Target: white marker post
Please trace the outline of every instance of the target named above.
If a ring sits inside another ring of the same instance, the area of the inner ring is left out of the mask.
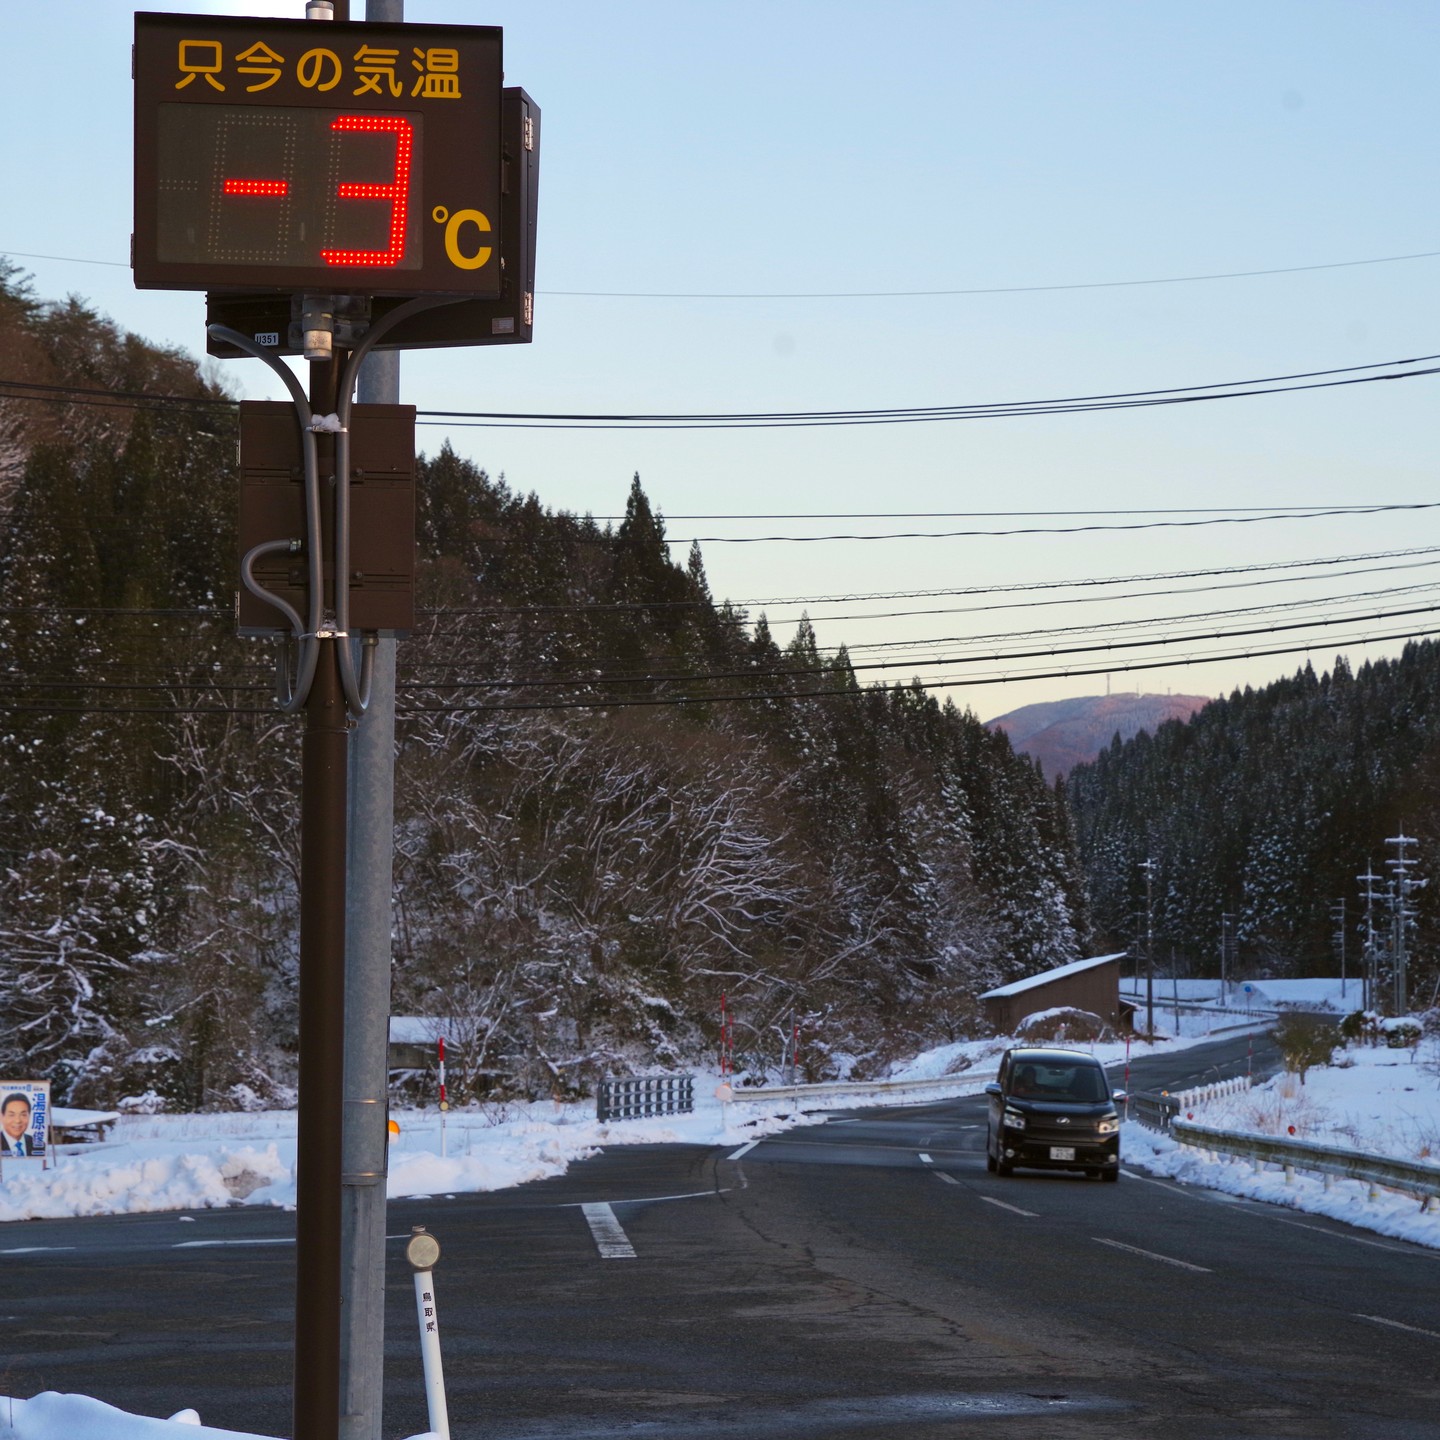
[[[415,1226],[405,1251],[406,1257],[414,1272],[417,1312],[419,1322],[429,1429],[443,1440],[450,1440],[433,1280],[433,1268],[441,1254],[438,1241],[421,1226]]]
[[[446,1125],[448,1106],[446,1090],[445,1041],[442,1035],[438,1040],[438,1073],[441,1147],[440,1152],[442,1158],[446,1158]]]

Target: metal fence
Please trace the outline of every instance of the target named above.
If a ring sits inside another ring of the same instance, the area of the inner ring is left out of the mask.
[[[597,1091],[597,1120],[635,1119],[666,1115],[692,1113],[694,1108],[694,1075],[671,1075],[667,1076],[631,1078],[606,1078],[600,1082]]]

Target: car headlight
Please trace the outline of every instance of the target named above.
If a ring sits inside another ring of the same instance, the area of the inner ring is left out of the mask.
[[[1003,1111],[1003,1122],[1006,1127],[1023,1130],[1026,1125],[1026,1120],[1023,1114],[1015,1110],[1007,1108]]]
[[[1120,1123],[1118,1115],[1113,1114],[1101,1118],[1098,1122],[1096,1128],[1098,1134],[1103,1136],[1114,1134],[1118,1131]]]

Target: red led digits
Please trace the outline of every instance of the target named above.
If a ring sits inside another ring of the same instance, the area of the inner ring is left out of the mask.
[[[223,194],[228,195],[272,197],[286,197],[289,193],[289,183],[285,181],[275,181],[226,179],[223,184]]]
[[[389,250],[321,250],[321,256],[326,264],[337,266],[398,266],[404,258],[409,182],[413,148],[413,127],[410,122],[397,116],[340,116],[333,121],[330,128],[338,132],[390,133],[396,136],[396,154],[392,181],[387,184],[341,182],[337,188],[338,199],[388,201],[391,206]]]

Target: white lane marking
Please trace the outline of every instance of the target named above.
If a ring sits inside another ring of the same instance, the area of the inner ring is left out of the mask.
[[[635,1251],[609,1204],[605,1203],[590,1203],[582,1206],[582,1213],[588,1224],[602,1259],[637,1258]]]
[[[952,1185],[959,1185],[960,1183],[954,1176],[946,1172],[940,1171],[935,1171],[934,1174],[941,1180]]]
[[[1356,1317],[1373,1323],[1411,1333],[1419,1334],[1434,1339],[1440,1340],[1440,1332],[1413,1326],[1397,1321],[1383,1317],[1356,1312]]]
[[[812,1141],[795,1139],[792,1132],[767,1137],[767,1142],[774,1146],[784,1146],[792,1149],[807,1148],[841,1150],[852,1153],[857,1150],[915,1153],[912,1145],[884,1144],[863,1140],[853,1143],[847,1142],[816,1140]],[[939,1149],[941,1154],[972,1155],[977,1152],[952,1147]]]
[[[919,1152],[918,1158],[925,1164],[932,1164],[934,1163],[931,1156],[925,1152]]]
[[[694,1198],[712,1197],[729,1192],[729,1186],[718,1189],[663,1196],[653,1196],[616,1199],[608,1204],[613,1205],[646,1204]],[[561,1202],[551,1208],[584,1208],[588,1202]]]
[[[71,1251],[77,1248],[73,1246],[32,1246],[30,1247],[20,1247],[0,1250],[0,1255],[18,1255],[57,1251]]]
[[[1280,1216],[1270,1215],[1260,1209],[1247,1209],[1242,1213],[1251,1214],[1260,1214],[1284,1224],[1356,1243],[1397,1253],[1414,1254],[1427,1259],[1440,1259],[1434,1252],[1421,1249],[1411,1250],[1401,1246],[1364,1238],[1339,1231],[1330,1230],[1323,1227],[1290,1220]]]
[[[1213,1273],[1209,1268],[1153,1252],[1144,1249],[1101,1237],[1091,1237],[1098,1243],[1196,1273]]]
[[[1344,1230],[1334,1230],[1293,1220],[1274,1213],[1274,1206],[1266,1203],[1262,1198],[1236,1195],[1195,1186],[1178,1185],[1171,1181],[1123,1169],[1122,1175],[1164,1188],[1170,1193],[1201,1203],[1224,1202],[1236,1205],[1235,1213],[1264,1219],[1359,1244],[1434,1261],[1440,1260],[1440,1253],[1417,1246],[1411,1248],[1351,1234]]]
[[[759,1140],[753,1140],[743,1145],[728,1156],[727,1158],[732,1161],[738,1160],[759,1144]]]
[[[1029,1218],[1038,1218],[1038,1213],[1028,1211],[998,1199],[984,1195],[977,1197],[985,1202],[1019,1215]]]
[[[203,1240],[176,1243],[172,1248],[210,1248],[226,1246],[250,1246],[295,1244],[295,1237],[278,1237],[272,1238]]]

